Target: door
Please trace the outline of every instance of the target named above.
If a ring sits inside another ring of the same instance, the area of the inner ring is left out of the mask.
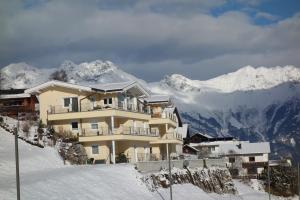
[[[78,98],[76,97],[72,97],[72,102],[71,100],[72,104],[72,112],[78,112]]]

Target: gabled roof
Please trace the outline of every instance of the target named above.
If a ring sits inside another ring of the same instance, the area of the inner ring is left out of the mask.
[[[52,87],[57,86],[67,88],[80,90],[85,91],[92,91],[92,89],[90,87],[74,84],[64,82],[55,80],[51,80],[51,81],[46,82],[42,84],[36,86],[32,88],[25,90],[25,93],[33,94],[37,94],[41,92],[41,90],[45,89],[49,87]]]
[[[135,81],[130,81],[128,82],[110,83],[100,84],[91,86],[92,90],[106,92],[107,92],[126,91],[132,88],[136,88],[146,95],[146,96],[150,96],[150,92],[142,86],[142,85]]]
[[[170,96],[166,95],[160,95],[154,94],[156,95],[152,95],[145,99],[146,102],[151,104],[152,103],[166,103],[170,102]]]
[[[74,89],[91,92],[95,91],[100,92],[109,92],[126,91],[132,88],[136,88],[139,91],[147,96],[151,96],[150,95],[149,91],[148,91],[138,83],[136,81],[126,82],[114,83],[98,84],[90,86],[81,85],[68,83],[60,81],[54,80],[52,80],[34,87],[29,89],[25,90],[25,93],[36,94],[36,93],[40,93],[40,91],[49,87],[57,86],[67,88]]]

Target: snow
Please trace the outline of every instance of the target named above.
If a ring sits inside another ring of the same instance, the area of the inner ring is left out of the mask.
[[[161,188],[154,192],[150,192],[140,180],[141,175],[134,169],[133,165],[126,164],[112,165],[96,165],[76,166],[64,165],[57,153],[55,149],[48,147],[43,149],[31,145],[19,140],[20,164],[21,190],[21,199],[37,200],[44,199],[51,200],[70,199],[120,199],[124,200],[137,199],[153,200],[154,199],[169,199],[169,189],[163,189]],[[0,128],[0,200],[9,200],[16,199],[15,180],[14,145],[14,136]],[[266,199],[267,194],[263,192],[259,192],[242,183],[235,181],[236,186],[240,195],[219,195],[211,193],[207,193],[195,186],[190,184],[176,185],[173,186],[173,196],[175,200],[187,199],[191,200],[204,199],[240,199],[251,200],[254,198],[258,200]],[[279,199],[273,197],[271,199]]]

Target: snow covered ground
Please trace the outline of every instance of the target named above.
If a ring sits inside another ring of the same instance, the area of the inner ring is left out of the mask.
[[[146,187],[139,179],[140,174],[134,170],[133,165],[122,164],[118,165],[102,165],[76,166],[64,165],[57,152],[54,148],[47,147],[43,149],[31,145],[19,140],[20,162],[21,190],[21,199],[28,200],[38,200],[42,199],[47,200],[70,200],[78,199],[82,200],[91,199],[120,199],[124,200],[135,199],[141,200],[142,199],[148,200],[159,199],[169,199],[169,189],[159,189],[155,192],[150,192]],[[0,200],[5,200],[16,199],[15,180],[14,149],[14,138],[12,134],[7,132],[0,128]],[[175,200],[187,199],[191,200],[204,199],[208,200],[217,199],[228,200],[230,199],[261,200],[269,198],[266,193],[254,190],[249,186],[238,181],[234,181],[239,192],[239,195],[226,195],[208,194],[197,187],[190,184],[178,185],[173,185],[173,196]]]

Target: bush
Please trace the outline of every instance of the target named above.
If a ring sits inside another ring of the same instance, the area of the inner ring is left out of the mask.
[[[4,121],[3,117],[0,116],[0,123],[1,125]]]
[[[128,160],[125,154],[124,153],[120,153],[116,161],[118,163],[127,163],[128,161]]]
[[[38,136],[39,140],[43,140],[42,139],[44,133],[44,129],[43,131],[44,126],[41,120],[40,119],[38,126],[37,133],[38,131]]]

